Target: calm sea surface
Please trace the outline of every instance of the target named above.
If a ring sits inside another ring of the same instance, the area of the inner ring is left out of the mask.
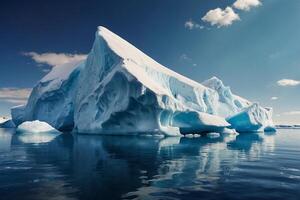
[[[262,199],[281,200],[300,200],[300,130],[280,130],[276,133],[246,133],[235,136],[222,136],[218,138],[201,137],[197,138],[169,138],[126,136],[100,136],[61,134],[41,134],[17,133],[12,129],[0,129],[0,200],[42,200],[46,199],[57,200],[79,199],[84,200],[143,199],[159,199],[163,200],[188,199],[225,199],[232,200],[239,199],[243,200],[247,199],[256,200]]]

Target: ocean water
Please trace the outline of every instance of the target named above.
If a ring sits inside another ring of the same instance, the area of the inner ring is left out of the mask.
[[[159,199],[163,200],[188,199],[214,199],[243,200],[247,199],[256,200],[262,199],[283,200],[300,200],[300,130],[280,130],[276,133],[245,133],[237,136],[223,135],[218,138],[201,137],[197,138],[170,138],[126,136],[101,136],[61,134],[42,134],[16,133],[11,129],[0,129],[0,200],[41,200],[46,199],[65,200],[78,199],[85,200],[142,199]]]

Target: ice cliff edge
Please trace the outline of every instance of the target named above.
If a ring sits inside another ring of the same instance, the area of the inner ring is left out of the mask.
[[[40,120],[48,123],[60,131],[71,131],[85,133],[122,134],[142,132],[159,132],[168,135],[177,135],[181,133],[198,132],[221,132],[226,128],[232,128],[243,131],[256,131],[274,127],[271,119],[272,111],[233,94],[229,87],[224,86],[221,80],[215,77],[206,81],[202,84],[196,82],[173,71],[161,65],[129,43],[104,27],[98,27],[92,49],[86,59],[54,67],[51,72],[38,82],[34,88],[26,105],[12,108],[12,119],[16,125],[26,121]],[[255,117],[262,115],[266,117]]]

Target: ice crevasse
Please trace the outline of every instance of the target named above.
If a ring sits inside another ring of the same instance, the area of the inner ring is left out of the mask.
[[[229,87],[224,86],[223,82],[215,77],[205,81],[201,84],[179,74],[163,66],[114,33],[101,26],[97,30],[93,46],[87,58],[55,67],[42,79],[35,86],[26,105],[12,108],[11,112],[14,123],[18,125],[25,121],[41,120],[61,131],[71,131],[83,133],[122,134],[150,132],[156,132],[174,136],[187,133],[220,132],[228,128],[244,131],[256,131],[273,128],[271,109],[264,108],[232,93]]]

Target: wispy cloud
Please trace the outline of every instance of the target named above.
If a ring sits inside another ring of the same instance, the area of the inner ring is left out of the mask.
[[[277,80],[277,84],[280,86],[286,87],[291,86],[296,86],[300,85],[300,81],[291,79],[282,79],[278,81]]]
[[[181,54],[183,55],[180,55],[179,59],[183,61],[191,61],[192,59],[188,56],[185,54]]]
[[[259,1],[261,0],[237,0],[233,5],[234,8],[241,10],[248,11],[253,7],[257,7],[263,4]]]
[[[74,61],[79,61],[84,59],[88,56],[84,54],[77,54],[59,53],[48,52],[46,53],[28,52],[23,52],[25,53],[21,53],[25,56],[31,57],[36,63],[41,64],[46,64],[51,66],[53,66],[51,67],[60,65]]]
[[[179,60],[183,62],[185,62],[191,64],[193,65],[191,66],[197,66],[197,64],[192,61],[194,60],[185,54],[181,54],[183,55],[180,55]]]
[[[28,98],[30,94],[32,89],[30,88],[0,88],[0,101],[9,102],[9,103],[18,104],[24,104],[26,103]]]
[[[278,97],[274,96],[270,98],[272,99],[270,100],[278,100]]]
[[[284,112],[283,115],[300,115],[300,110],[298,110],[294,111]]]
[[[215,25],[219,27],[227,26],[231,25],[234,21],[240,20],[240,18],[238,14],[230,7],[226,7],[223,11],[221,8],[218,8],[208,11],[202,19],[204,21],[209,23],[213,26]]]
[[[186,28],[190,30],[197,29],[204,29],[205,27],[197,23],[190,19],[191,20],[186,21],[184,25],[185,27]]]

